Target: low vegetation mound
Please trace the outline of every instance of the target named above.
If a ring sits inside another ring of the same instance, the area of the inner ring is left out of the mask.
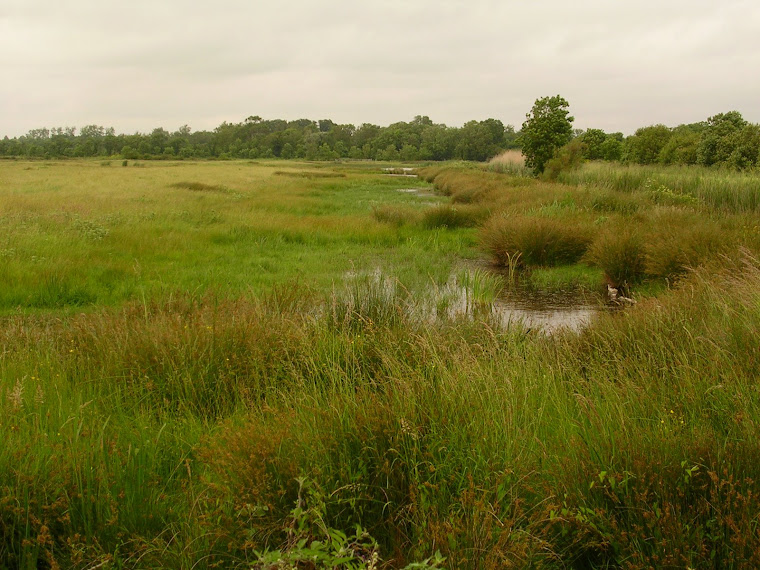
[[[278,170],[273,173],[273,175],[295,178],[305,178],[309,179],[324,178],[345,178],[347,174],[336,172],[312,171],[286,171]]]
[[[168,185],[173,188],[184,189],[197,192],[227,193],[231,191],[227,187],[220,185],[215,185],[194,181],[182,181]]]

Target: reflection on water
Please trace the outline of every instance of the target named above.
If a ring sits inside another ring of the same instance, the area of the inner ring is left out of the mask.
[[[369,273],[350,271],[345,275],[348,282],[355,285],[364,280],[365,286],[353,289],[353,310],[361,312],[363,304],[372,300],[384,299],[387,303],[402,303],[405,311],[411,316],[432,321],[441,316],[455,319],[487,316],[505,327],[520,326],[546,334],[552,334],[562,330],[579,331],[586,327],[601,311],[613,310],[601,295],[582,289],[562,291],[545,291],[517,284],[506,285],[505,279],[498,273],[480,268],[469,268],[452,273],[446,284],[441,287],[435,287],[422,294],[413,294],[401,300],[399,296],[400,289],[397,280],[384,274],[379,267]]]
[[[414,168],[400,167],[390,167],[388,168],[382,168],[383,172],[387,175],[394,176],[417,177],[417,175]]]
[[[472,284],[463,284],[461,276],[450,279],[443,293],[449,297],[448,314],[452,316],[471,315],[488,311],[504,326],[519,324],[529,329],[551,334],[563,329],[579,331],[588,325],[598,313],[609,309],[605,304],[602,296],[583,289],[545,291],[516,284],[507,285],[493,292],[493,298],[485,298],[474,293]],[[500,276],[491,272],[481,272],[487,279]]]
[[[539,329],[543,332],[549,334],[563,328],[578,331],[587,326],[598,312],[605,309],[600,298],[590,293],[582,291],[540,291],[517,287],[505,290],[494,303],[494,311],[505,325],[515,321],[522,321],[526,327]]]
[[[398,192],[417,195],[427,197],[435,197],[435,194],[427,188],[402,188],[397,190]]]

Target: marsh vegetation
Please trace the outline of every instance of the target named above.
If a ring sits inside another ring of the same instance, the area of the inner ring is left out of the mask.
[[[377,164],[272,162],[145,163],[142,169],[88,162],[6,162],[0,165],[0,312],[0,566],[12,568],[300,567],[316,566],[490,568],[515,567],[748,568],[760,565],[760,409],[758,336],[760,329],[760,236],[752,175],[721,172],[712,177],[678,167],[586,165],[549,182],[468,164],[445,164],[417,170],[423,180],[386,176]],[[638,303],[622,311],[601,311],[581,330],[560,329],[546,336],[515,320],[505,323],[492,309],[512,283],[535,291],[603,293],[607,284],[627,287]]]

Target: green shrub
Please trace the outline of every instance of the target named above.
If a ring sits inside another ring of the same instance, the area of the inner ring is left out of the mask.
[[[663,184],[658,184],[649,178],[645,183],[644,187],[650,199],[656,204],[662,205],[691,206],[697,205],[700,203],[699,199],[692,195],[677,191],[670,188]]]
[[[559,149],[553,158],[547,162],[543,174],[544,177],[550,180],[556,180],[561,172],[576,170],[583,164],[583,155],[587,147],[580,139],[575,139],[570,142]]]

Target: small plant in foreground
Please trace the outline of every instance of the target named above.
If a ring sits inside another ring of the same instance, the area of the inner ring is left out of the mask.
[[[256,554],[258,561],[251,567],[261,570],[268,570],[305,568],[324,569],[340,568],[348,570],[376,570],[381,563],[377,542],[360,525],[356,525],[354,535],[349,535],[340,530],[328,527],[324,520],[326,513],[324,498],[320,489],[312,482],[304,478],[298,478],[299,494],[296,506],[291,512],[291,520],[287,541],[283,548]],[[438,552],[424,561],[404,566],[405,570],[430,570],[439,568],[445,560]]]

